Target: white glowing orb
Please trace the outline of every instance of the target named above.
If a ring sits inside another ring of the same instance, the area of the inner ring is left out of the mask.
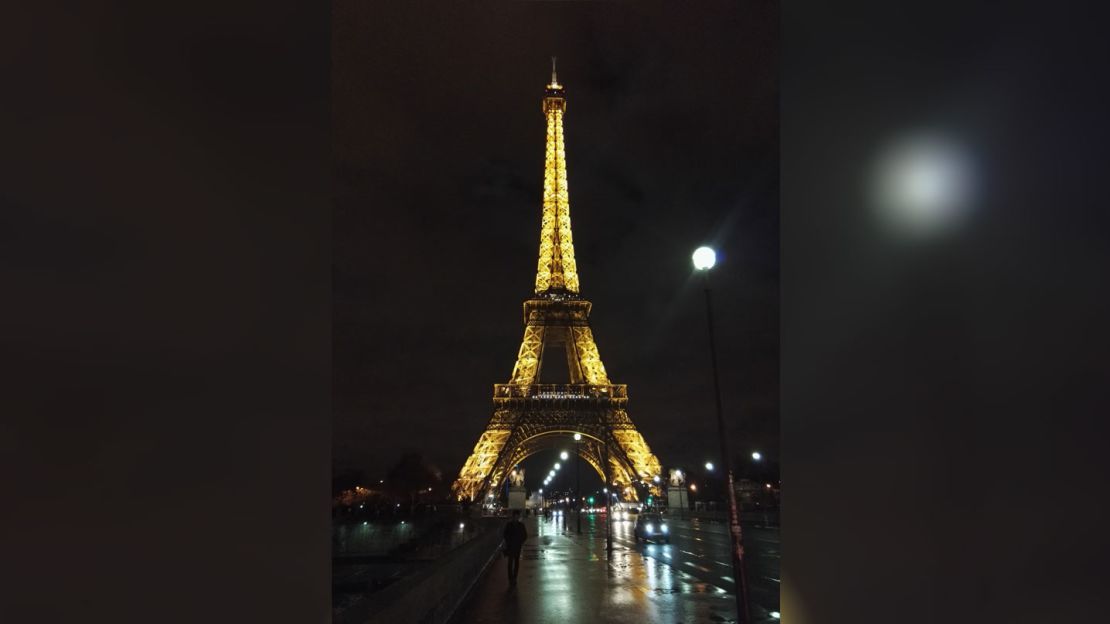
[[[716,262],[716,252],[711,248],[703,245],[695,250],[692,257],[695,269],[700,270],[707,270],[712,268]]]
[[[917,235],[936,233],[954,226],[968,213],[973,197],[973,172],[969,157],[964,149],[942,137],[930,135],[920,135],[896,141],[880,155],[875,168],[872,188],[875,207],[884,224],[901,233]]]
[[[582,436],[580,433],[575,433],[573,437],[574,437],[574,440],[579,441],[581,440]]]
[[[761,460],[762,456],[760,452],[756,451],[751,454],[753,460],[757,461]]]
[[[569,456],[567,452],[565,451],[564,451],[560,454],[560,458],[563,460],[567,460]]]
[[[705,467],[707,471],[711,471],[715,468],[712,462],[706,462]]]

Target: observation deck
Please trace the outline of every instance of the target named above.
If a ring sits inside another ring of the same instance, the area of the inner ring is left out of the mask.
[[[530,385],[508,384],[495,384],[493,400],[497,404],[533,404],[577,406],[605,406],[622,407],[628,402],[627,384],[594,385],[590,384],[534,384]]]

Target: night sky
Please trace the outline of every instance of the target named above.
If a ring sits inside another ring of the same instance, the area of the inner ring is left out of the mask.
[[[333,219],[333,467],[380,475],[407,449],[418,450],[452,480],[490,418],[492,385],[508,381],[522,337],[522,302],[532,294],[539,242],[545,126],[540,104],[554,54],[567,96],[566,139],[572,225],[583,298],[593,302],[592,328],[611,381],[629,384],[629,414],[663,465],[694,465],[716,456],[717,443],[704,300],[689,255],[701,243],[719,247],[713,280],[724,403],[734,455],[757,449],[777,461],[779,423],[778,4],[759,2],[708,12],[681,7],[663,13],[621,3],[505,3],[497,12],[443,4],[434,13],[350,0],[333,2],[333,110],[336,193]]]

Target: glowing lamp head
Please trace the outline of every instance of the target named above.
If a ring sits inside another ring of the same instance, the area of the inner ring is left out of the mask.
[[[707,471],[713,471],[714,467],[713,463],[711,462],[705,462],[705,467]]]
[[[560,458],[565,461],[566,460],[567,460],[569,456],[567,452],[565,451],[564,451],[560,454]]]
[[[579,441],[582,439],[582,435],[579,433],[575,433],[573,437],[575,441]]]
[[[716,262],[716,252],[711,248],[703,245],[694,251],[692,258],[695,269],[700,270],[707,270],[713,268]]]
[[[762,458],[762,456],[760,452],[756,451],[751,454],[752,459],[756,461],[760,461]]]
[[[974,197],[975,172],[970,153],[962,146],[939,134],[922,133],[900,137],[889,145],[876,163],[873,179],[873,193],[875,206],[885,223],[902,234],[924,235],[942,232],[959,223],[971,209]]]

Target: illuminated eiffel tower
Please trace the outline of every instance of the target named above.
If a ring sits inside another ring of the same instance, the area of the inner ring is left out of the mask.
[[[660,473],[660,464],[627,414],[627,385],[610,383],[588,323],[591,303],[580,298],[570,221],[563,125],[566,103],[563,87],[558,83],[553,59],[551,82],[547,85],[542,109],[546,118],[546,156],[540,246],[534,296],[524,302],[524,337],[509,384],[494,384],[493,415],[452,487],[459,500],[477,500],[483,496],[492,497],[512,469],[529,456],[544,449],[574,449],[626,500],[639,500],[640,490],[659,494],[656,478]],[[564,384],[539,384],[543,363],[564,354],[570,380]],[[582,435],[579,444],[571,438],[577,433]]]

